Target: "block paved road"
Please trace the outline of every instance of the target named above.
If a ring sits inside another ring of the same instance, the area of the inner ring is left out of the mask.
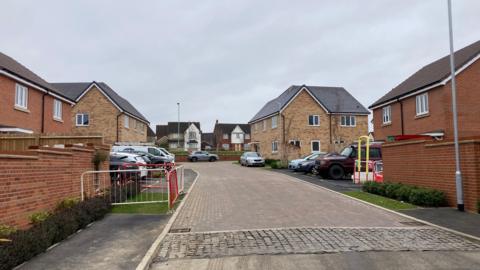
[[[162,242],[151,269],[291,269],[291,261],[297,261],[300,269],[382,269],[386,268],[407,269],[417,268],[428,269],[480,269],[480,243],[463,238],[446,231],[421,224],[412,220],[306,183],[288,175],[260,168],[247,168],[229,162],[191,163],[187,165],[201,174],[172,227],[171,231]],[[465,258],[461,262],[451,259],[455,256]],[[392,259],[396,255],[403,260]]]

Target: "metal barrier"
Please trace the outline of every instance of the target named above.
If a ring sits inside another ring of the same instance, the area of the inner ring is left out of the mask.
[[[128,169],[89,171],[82,173],[81,178],[81,197],[82,201],[89,197],[102,196],[110,201],[114,205],[156,203],[167,202],[170,210],[178,198],[184,187],[184,170],[183,166],[176,166],[173,164],[161,164],[157,165],[137,164],[132,163],[128,166],[135,166],[138,168]]]
[[[354,164],[353,183],[358,184],[368,181],[383,182],[383,163],[381,160],[375,161],[369,160],[368,162],[366,161],[360,161],[356,160]],[[359,166],[365,166],[365,170],[367,171],[371,171],[372,173],[371,174],[364,172],[361,171],[361,168],[356,167]]]

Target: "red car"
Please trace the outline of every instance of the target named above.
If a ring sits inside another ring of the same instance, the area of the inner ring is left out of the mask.
[[[358,144],[353,144],[346,147],[339,153],[331,153],[318,157],[315,162],[315,168],[319,175],[325,178],[328,178],[336,180],[344,179],[348,176],[353,174],[354,170],[355,161],[357,160],[358,148]],[[382,159],[381,148],[382,143],[375,142],[370,144],[369,149],[369,161],[377,161]],[[365,145],[362,145],[362,156],[361,160],[364,161],[366,160],[365,153],[366,153],[366,149]],[[365,163],[362,163],[363,170],[365,170]]]

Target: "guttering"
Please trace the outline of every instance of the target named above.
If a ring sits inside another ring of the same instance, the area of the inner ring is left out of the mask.
[[[68,103],[75,106],[75,102],[74,102],[59,95],[49,90],[32,83],[29,82],[19,77],[4,70],[0,70],[0,74],[1,74],[14,80],[35,89],[47,94],[53,96],[58,99]]]

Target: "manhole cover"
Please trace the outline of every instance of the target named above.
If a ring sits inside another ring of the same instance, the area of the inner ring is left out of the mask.
[[[425,226],[427,225],[421,222],[415,221],[403,221],[405,222],[400,222],[401,224],[409,226]]]
[[[191,230],[191,228],[173,228],[175,229],[170,229],[169,233],[183,233],[190,232]]]

